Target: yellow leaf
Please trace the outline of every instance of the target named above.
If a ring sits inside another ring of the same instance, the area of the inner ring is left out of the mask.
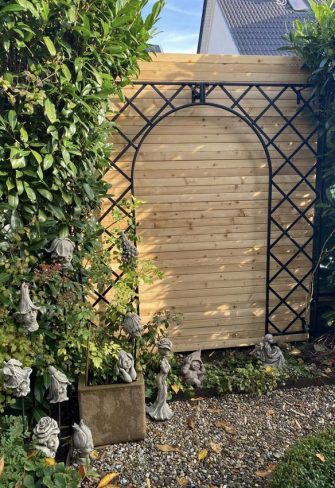
[[[188,485],[188,481],[184,478],[178,478],[177,481],[178,482],[178,486],[182,487],[186,487]]]
[[[165,444],[161,445],[156,445],[156,447],[159,451],[164,452],[180,452],[180,449],[178,447],[169,445],[168,444]]]
[[[317,453],[316,456],[321,462],[325,462],[326,460],[325,456],[321,454]]]
[[[99,455],[98,451],[95,450],[91,451],[90,456],[90,458],[93,460],[97,460],[99,459]]]
[[[210,446],[213,452],[217,453],[217,454],[221,453],[222,449],[222,447],[220,445],[213,442],[212,443],[211,441]]]
[[[206,449],[202,449],[198,454],[198,459],[199,461],[203,461],[208,455],[208,450]]]
[[[298,348],[293,348],[289,353],[289,355],[296,356],[298,356],[302,354],[301,350],[297,349]]]
[[[117,472],[113,472],[106,474],[100,481],[97,487],[98,488],[105,488],[109,485],[111,481],[113,481],[119,477],[119,473]]]
[[[4,469],[4,457],[1,457],[0,460],[0,478],[2,474]]]
[[[45,460],[45,464],[50,466],[54,466],[56,463],[55,459],[54,458],[46,457]]]
[[[223,409],[215,408],[210,408],[206,409],[206,412],[211,413],[222,413],[223,411]]]
[[[193,397],[195,398],[191,398],[190,401],[194,402],[204,400],[204,397]]]
[[[266,373],[272,373],[273,369],[272,366],[266,366],[265,369]]]
[[[178,394],[179,390],[180,392],[180,388],[177,384],[173,384],[172,386],[171,384],[171,389],[173,390],[175,394]]]

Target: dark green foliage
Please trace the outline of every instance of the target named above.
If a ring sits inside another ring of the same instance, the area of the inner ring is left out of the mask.
[[[141,13],[148,0],[0,0],[0,224],[0,327],[1,333],[0,362],[13,356],[24,359],[25,366],[36,365],[40,376],[48,364],[54,363],[72,378],[85,370],[85,353],[89,351],[97,365],[116,352],[114,346],[103,341],[104,330],[97,327],[90,331],[86,324],[99,322],[96,312],[86,298],[96,288],[105,289],[116,280],[103,249],[102,228],[96,219],[102,199],[109,189],[102,177],[108,168],[110,147],[105,138],[112,129],[109,119],[111,114],[109,97],[122,94],[122,88],[138,74],[138,60],[150,60],[146,50],[163,2],[159,0],[145,20]],[[39,329],[31,338],[24,335],[22,326],[12,319],[18,307],[20,286],[23,281],[30,283],[33,302],[42,307],[38,315]],[[62,271],[45,250],[55,237],[69,237],[76,245],[73,261],[74,270]],[[0,411],[5,400],[3,395],[0,399]]]
[[[271,486],[275,488],[333,488],[335,485],[335,429],[333,428],[323,432],[319,433],[306,438],[298,442],[287,451],[275,470]]]
[[[300,57],[311,73],[309,80],[314,84],[313,98],[314,106],[318,121],[321,127],[320,136],[324,137],[325,145],[321,154],[323,165],[323,193],[321,197],[322,202],[319,206],[323,214],[321,231],[321,239],[322,247],[320,259],[316,266],[320,271],[320,285],[322,291],[335,291],[335,261],[334,257],[335,241],[335,233],[334,229],[335,221],[335,82],[334,78],[335,56],[335,5],[333,0],[324,0],[320,1],[310,0],[312,17],[304,22],[295,21],[293,31],[285,38],[290,44],[286,47]],[[335,312],[330,312],[326,318],[329,326],[335,324]]]
[[[24,448],[24,443],[25,437],[23,433],[22,420],[20,417],[8,416],[2,416],[0,420],[0,459],[4,459],[4,469],[2,474],[0,477],[0,488],[14,488],[19,477],[23,470],[24,464],[26,460],[26,452]]]

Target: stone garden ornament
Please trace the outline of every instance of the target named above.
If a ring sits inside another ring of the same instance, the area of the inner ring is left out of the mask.
[[[60,263],[63,269],[73,269],[72,264],[73,253],[75,248],[75,244],[68,238],[55,238],[52,242],[50,248],[45,250],[49,253],[51,253],[51,259],[55,259],[56,261]]]
[[[156,383],[158,388],[158,392],[157,397],[154,403],[146,407],[146,411],[148,415],[152,418],[156,420],[167,420],[171,419],[174,414],[167,403],[167,387],[166,380],[171,368],[169,363],[167,357],[169,353],[172,349],[172,342],[167,338],[161,338],[157,344],[158,350],[162,358],[160,364],[160,371],[156,378]]]
[[[93,437],[90,428],[85,424],[83,420],[80,420],[79,426],[76,422],[73,426],[74,431],[73,438],[73,448],[74,450],[73,463],[77,464],[82,465],[88,464],[90,459],[90,454],[94,448]]]
[[[195,386],[200,387],[204,378],[205,374],[205,369],[201,357],[201,349],[188,355],[185,359],[184,364],[182,368],[183,379],[186,384]]]
[[[137,378],[137,374],[135,370],[134,364],[134,360],[132,355],[123,350],[121,350],[119,354],[118,360],[115,367],[115,372],[122,382],[129,383],[134,382]]]
[[[124,331],[129,335],[129,338],[134,339],[141,336],[142,332],[142,328],[140,316],[135,313],[129,312],[124,316],[123,327]]]
[[[50,377],[50,384],[49,391],[47,399],[50,403],[60,403],[69,400],[67,393],[67,387],[71,384],[65,374],[58,370],[53,366],[48,366],[48,370]]]
[[[12,390],[13,395],[16,397],[23,397],[27,396],[30,391],[30,376],[32,372],[32,369],[28,367],[21,367],[23,366],[21,362],[15,359],[11,359],[3,362],[3,367],[0,371],[4,381],[4,388],[8,390]]]
[[[125,233],[121,232],[120,236],[121,258],[123,263],[128,266],[132,268],[136,268],[138,256],[138,251],[134,244],[129,240],[125,234]]]
[[[36,449],[40,451],[47,457],[51,458],[55,458],[57,450],[59,446],[59,438],[60,430],[56,420],[49,417],[42,417],[37,424],[33,430],[33,440],[35,441],[35,445]]]
[[[29,289],[29,285],[26,283],[22,283],[21,287],[20,298],[19,311],[14,314],[14,316],[17,320],[23,324],[27,333],[33,332],[39,329],[39,325],[37,321],[37,312],[40,307],[37,307],[32,301],[30,297]]]
[[[275,367],[279,368],[283,367],[285,363],[285,359],[283,353],[277,345],[274,345],[274,339],[272,334],[266,334],[263,341],[255,347],[254,354],[257,358],[266,365]]]

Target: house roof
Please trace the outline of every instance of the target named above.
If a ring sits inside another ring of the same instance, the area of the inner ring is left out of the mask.
[[[293,21],[297,19],[304,20],[310,15],[308,11],[294,11],[286,0],[217,0],[219,4],[236,45],[240,54],[271,55],[289,55],[292,53],[278,50],[285,45],[284,35],[289,32],[292,28]],[[200,49],[202,36],[207,5],[207,0],[204,0],[203,14],[199,38],[198,53]]]

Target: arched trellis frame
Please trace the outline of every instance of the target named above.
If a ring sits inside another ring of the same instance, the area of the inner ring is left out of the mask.
[[[295,292],[300,291],[307,296],[309,292],[308,280],[311,276],[313,267],[313,253],[307,250],[308,245],[313,242],[316,225],[308,213],[314,206],[318,196],[316,188],[315,177],[317,166],[317,149],[312,141],[316,138],[318,128],[314,124],[308,132],[302,133],[297,122],[302,114],[315,115],[312,103],[311,84],[277,83],[252,83],[190,82],[136,82],[134,95],[125,99],[125,103],[113,119],[118,133],[124,141],[124,146],[111,162],[111,168],[120,174],[127,184],[118,194],[108,197],[108,207],[100,218],[102,224],[109,213],[117,208],[126,216],[135,219],[121,204],[127,195],[134,195],[134,175],[136,163],[141,147],[152,130],[165,118],[181,110],[196,106],[214,107],[225,111],[243,121],[255,134],[263,149],[268,166],[269,183],[268,188],[268,209],[267,230],[266,277],[265,332],[270,332],[278,336],[282,335],[299,334],[306,331],[306,307],[297,310],[291,306],[290,299]],[[144,121],[135,135],[127,135],[117,123],[119,118],[128,108],[133,111]],[[154,113],[147,114],[138,100],[146,101],[139,96],[145,90],[152,90],[160,105]],[[276,177],[287,164],[299,180],[288,190],[282,188]],[[268,134],[262,126],[262,118],[271,108],[283,125],[277,125],[276,134]],[[242,106],[246,96],[253,91],[263,100],[263,108],[256,114]],[[298,145],[291,151],[282,149],[277,141],[287,128],[298,138]],[[287,227],[283,226],[276,217],[276,212],[286,202],[296,213]],[[292,161],[302,150],[307,150],[314,159],[307,171],[303,171]],[[284,238],[289,240],[294,248],[292,255],[285,260],[276,256],[276,246]],[[299,256],[304,257],[309,264],[304,275],[298,278],[288,266]],[[312,196],[306,206],[301,208],[295,200],[295,193],[301,184],[307,186]],[[305,222],[310,230],[303,242],[298,242],[291,231],[298,222]],[[275,288],[275,284],[284,274],[289,275],[293,285],[285,294],[280,294]],[[288,95],[296,99],[296,110],[286,116],[279,103]],[[284,327],[277,325],[275,319],[283,306],[289,310],[292,317]],[[129,152],[133,153],[130,171],[125,171],[120,166],[120,159]],[[107,295],[112,285],[102,293],[96,292],[95,306],[102,302],[108,303]],[[218,91],[224,94],[224,103],[214,103],[209,99]],[[283,160],[277,169],[273,167],[271,151]],[[281,196],[277,202],[273,198],[274,190]],[[271,97],[268,93],[269,89],[275,89],[275,96]],[[169,88],[169,97],[163,93],[164,88]],[[272,263],[276,263],[276,270],[272,271]],[[122,277],[115,272],[116,281]]]

